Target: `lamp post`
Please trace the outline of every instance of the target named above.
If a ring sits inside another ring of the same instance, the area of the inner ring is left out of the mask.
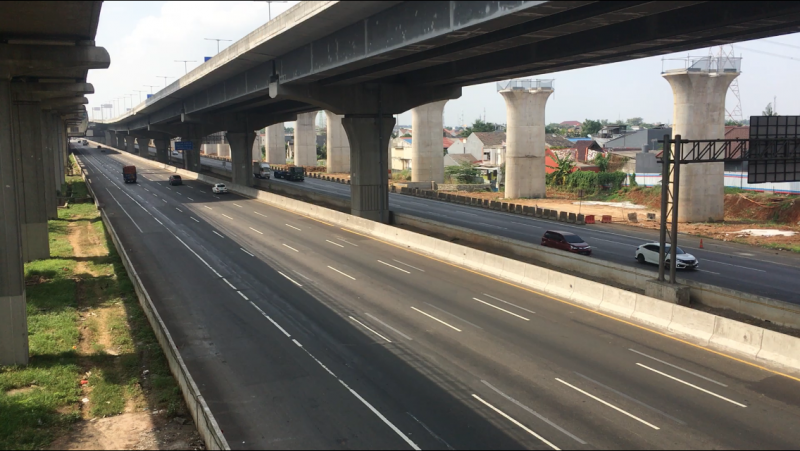
[[[153,94],[153,88],[158,86],[154,85],[144,85],[142,86],[149,87],[150,87],[150,94]]]
[[[224,41],[231,42],[232,40],[223,39],[211,38],[203,38],[206,40],[210,40],[217,41],[217,54],[218,54],[220,50],[219,46],[220,41]]]
[[[271,3],[289,3],[286,1],[267,1],[265,2],[269,4],[268,5],[269,18],[270,22],[272,20],[271,15]]]
[[[163,78],[164,80],[164,86],[166,89],[167,83],[167,78],[173,78],[175,77],[159,76],[155,76],[158,78]]]
[[[140,103],[142,102],[141,95],[141,94],[146,91],[136,90],[132,90],[137,93],[138,93],[139,97]]]
[[[175,62],[183,62],[185,67],[185,74],[189,73],[188,72],[188,68],[187,63],[190,62],[195,62],[197,61],[181,60],[175,60]]]

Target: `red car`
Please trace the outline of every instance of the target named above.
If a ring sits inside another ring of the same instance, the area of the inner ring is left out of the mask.
[[[569,232],[559,231],[546,231],[542,238],[541,245],[584,255],[591,255],[592,248],[577,235]]]

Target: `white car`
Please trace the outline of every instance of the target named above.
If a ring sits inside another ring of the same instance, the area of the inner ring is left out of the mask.
[[[659,243],[646,243],[638,247],[635,252],[635,257],[638,262],[643,263],[659,264]],[[690,269],[695,270],[699,269],[699,261],[692,255],[687,253],[678,246],[676,257],[676,269]],[[665,263],[669,264],[670,258],[670,244],[666,244],[665,248]]]
[[[226,185],[220,183],[216,184],[212,187],[212,192],[216,194],[225,193],[229,192],[226,186]]]

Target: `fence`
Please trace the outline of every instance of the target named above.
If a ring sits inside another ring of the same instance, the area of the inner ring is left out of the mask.
[[[497,91],[510,90],[528,90],[543,89],[554,90],[554,79],[546,79],[542,80],[538,79],[524,79],[522,80],[510,80],[497,82]]]

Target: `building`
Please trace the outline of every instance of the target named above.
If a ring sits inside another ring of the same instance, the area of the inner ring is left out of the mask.
[[[575,147],[574,143],[562,136],[554,134],[545,134],[545,148],[566,149],[571,149]]]
[[[624,148],[642,149],[642,146],[646,145],[653,149],[654,141],[663,140],[664,135],[672,135],[672,127],[660,127],[658,128],[642,129],[622,134],[614,138],[607,140],[603,143],[597,142],[603,147],[607,149]]]
[[[580,129],[582,125],[582,123],[577,121],[564,121],[559,124],[560,125],[566,128],[576,129]]]
[[[574,142],[574,147],[577,149],[576,158],[578,162],[586,162],[592,160],[588,156],[590,151],[598,152],[602,152],[602,148],[596,141],[588,139],[582,139]]]
[[[473,155],[468,153],[463,154],[449,154],[444,156],[444,167],[452,166],[456,166],[461,164],[467,162],[474,165],[480,162],[475,159]]]

